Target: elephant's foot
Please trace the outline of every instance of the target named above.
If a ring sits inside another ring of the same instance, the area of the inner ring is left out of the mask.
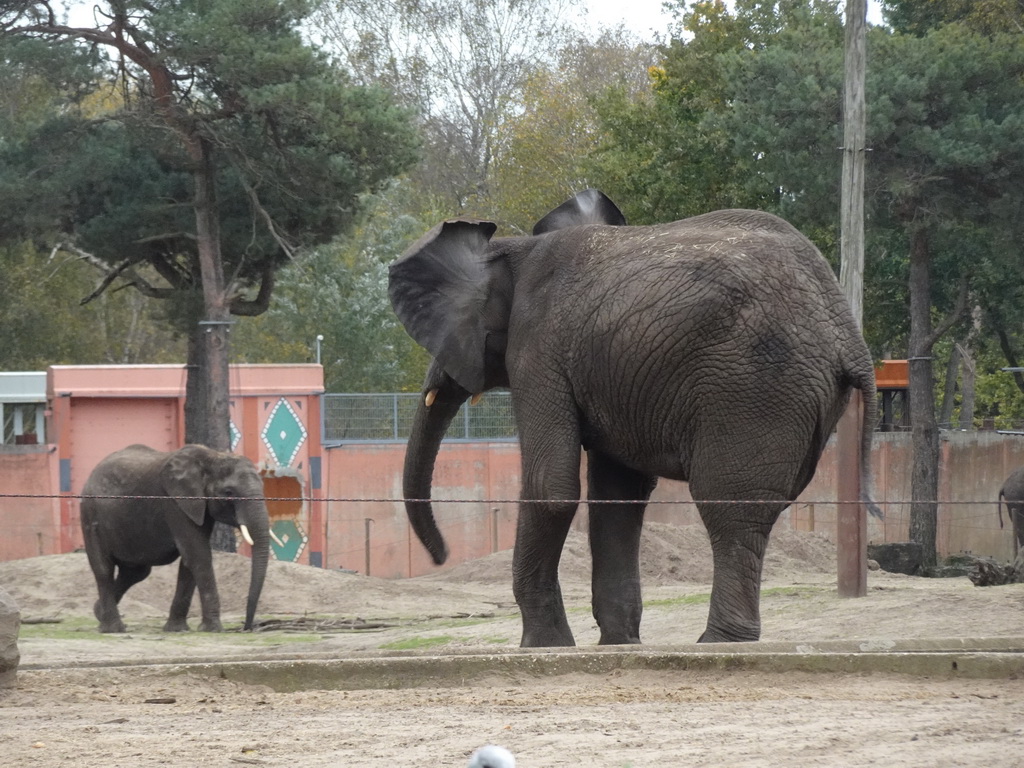
[[[522,604],[520,606],[523,624],[521,647],[570,647],[576,645],[566,617],[560,594],[556,594],[547,600]]]
[[[757,642],[760,638],[760,627],[744,628],[733,627],[731,628],[714,628],[709,625],[708,626],[697,641],[699,643],[712,643]]]
[[[190,627],[185,619],[169,618],[163,628],[163,632],[185,632],[190,631]]]
[[[208,632],[219,632],[223,631],[222,622],[218,619],[203,619],[199,626],[199,631]]]
[[[642,644],[638,633],[634,633],[619,631],[605,631],[602,627],[599,645],[611,645]]]
[[[523,632],[520,647],[568,647],[575,646],[575,642],[563,610],[539,612],[535,611],[523,611]]]
[[[554,628],[549,628],[545,630],[528,630],[524,627],[520,647],[571,647],[575,646],[575,642],[571,632],[565,631],[559,631]]]
[[[102,633],[122,633],[126,632],[126,628],[116,608],[112,611],[104,611],[99,600],[94,603],[94,616],[99,622],[99,631]]]

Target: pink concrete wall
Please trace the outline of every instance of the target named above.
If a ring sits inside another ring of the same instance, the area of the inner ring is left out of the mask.
[[[400,499],[404,445],[351,445],[327,451],[329,505],[327,512],[328,565],[365,572],[366,518],[370,518],[370,574],[388,578],[429,573],[438,570],[408,528],[403,507],[398,501],[351,501],[347,499]],[[1010,527],[1000,529],[995,502],[1001,484],[1015,467],[1024,465],[1024,439],[992,433],[946,433],[942,446],[938,519],[938,548],[941,555],[966,551],[1007,561],[1013,556]],[[435,471],[434,499],[516,499],[519,493],[520,473],[517,443],[447,443],[442,448]],[[885,513],[883,521],[869,516],[869,542],[904,541],[909,537],[911,446],[909,433],[877,433],[872,456],[873,496]],[[470,504],[435,503],[435,514],[450,551],[447,568],[491,552],[495,518],[499,550],[514,545],[516,504],[478,502]],[[809,487],[781,516],[777,526],[819,532],[836,539],[836,447],[831,440]],[[646,520],[679,525],[702,525],[685,483],[660,480],[646,514]],[[576,529],[586,531],[586,505],[582,504],[573,524]]]
[[[401,499],[405,444],[350,444],[326,450],[327,540],[325,562],[327,567],[353,569],[365,574],[367,532],[369,528],[370,575],[388,578],[436,571],[424,548],[410,532],[403,504],[398,501],[351,501],[355,499]],[[492,553],[495,549],[500,550],[513,546],[516,509],[515,503],[488,504],[483,501],[455,503],[467,499],[518,499],[520,478],[518,443],[447,443],[442,446],[435,470],[433,494],[435,515],[451,552],[447,567]]]
[[[295,497],[271,503],[274,520],[299,521],[305,540],[299,562],[308,562],[308,551],[320,551],[326,567],[366,571],[369,528],[369,572],[375,576],[390,578],[437,571],[420,543],[411,535],[400,498],[404,444],[353,444],[323,449],[322,490],[311,489],[306,462],[316,460],[320,447],[311,429],[306,446],[295,456],[299,466],[277,469],[268,480],[268,495]],[[434,484],[435,513],[450,549],[449,567],[514,545],[516,511],[520,482],[518,443],[458,443],[445,443],[438,458]],[[941,452],[938,545],[941,554],[967,551],[1008,561],[1013,553],[1010,527],[1000,529],[995,502],[1000,484],[1013,469],[1024,464],[1024,438],[991,433],[952,433],[945,433]],[[908,539],[911,454],[910,435],[906,433],[876,434],[872,462],[875,477],[873,496],[886,513],[884,521],[869,518],[869,541],[902,541]],[[56,500],[0,498],[0,559],[4,560],[70,550],[60,539],[61,515]],[[58,494],[61,454],[51,445],[43,453],[33,446],[0,453],[0,493],[53,494],[72,504],[71,493]],[[778,525],[835,536],[836,486],[834,444],[828,445],[812,484],[783,515]],[[701,524],[685,484],[661,480],[652,501],[647,514],[647,520],[683,525]],[[277,397],[252,397],[241,420],[245,441],[257,440]],[[320,423],[317,397],[310,397],[302,408],[307,425]],[[587,508],[583,505],[574,525],[585,531]],[[132,439],[146,442],[143,434]]]
[[[0,493],[10,495],[0,498],[0,561],[60,553],[59,522],[59,510],[52,499],[27,497],[44,497],[52,493],[56,485],[57,462],[53,460],[53,452],[45,447],[4,447],[0,454]],[[19,498],[18,493],[27,496]]]
[[[35,500],[38,505],[52,506],[54,520],[46,534],[55,540],[51,551],[66,552],[82,547],[79,498],[84,484],[97,463],[112,452],[138,442],[160,450],[173,450],[184,444],[184,366],[171,365],[136,366],[53,366],[47,372],[48,434],[53,443],[32,486],[54,496],[52,500]],[[272,527],[284,545],[271,544],[276,559],[318,563],[323,546],[323,519],[321,493],[320,395],[323,390],[322,368],[318,365],[241,365],[230,367],[231,419],[237,441],[233,449],[254,461],[264,478]],[[39,553],[6,543],[0,539],[0,558],[7,559]],[[28,480],[9,480],[4,470],[13,464],[4,453],[0,453],[0,491]],[[248,546],[240,543],[239,550],[246,554]]]

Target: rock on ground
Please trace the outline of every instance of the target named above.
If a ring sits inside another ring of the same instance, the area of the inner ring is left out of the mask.
[[[17,605],[9,594],[0,587],[0,688],[13,687],[16,682],[16,672],[20,659],[18,647],[18,637],[21,620],[20,612]]]

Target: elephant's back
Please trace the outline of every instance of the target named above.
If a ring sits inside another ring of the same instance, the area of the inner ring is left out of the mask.
[[[153,476],[165,454],[144,445],[132,445],[111,454],[100,461],[89,475],[83,487],[83,494],[97,496],[133,493],[153,482]]]
[[[714,227],[697,227],[689,220],[667,225],[637,228],[616,240],[612,227],[593,232],[595,258],[566,273],[560,300],[567,308],[563,326],[581,331],[550,344],[574,389],[588,442],[636,468],[653,467],[658,475],[687,480],[689,462],[705,436],[727,434],[759,444],[769,453],[771,441],[805,445],[832,419],[844,397],[850,363],[870,366],[870,358],[833,273],[814,245],[781,219],[752,212],[722,212]]]

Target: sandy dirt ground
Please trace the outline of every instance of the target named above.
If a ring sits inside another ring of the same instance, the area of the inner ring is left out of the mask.
[[[100,636],[90,612],[96,589],[82,553],[0,563],[0,584],[15,597],[27,622],[18,641],[23,660],[16,688],[0,694],[0,765],[59,766],[463,766],[473,748],[494,741],[516,751],[519,767],[587,766],[1024,766],[1024,680],[968,680],[881,674],[621,671],[604,675],[502,676],[444,687],[395,690],[281,692],[216,678],[168,675],[158,667],[82,666],[213,659],[356,658],[404,649],[441,653],[448,649],[500,649],[518,646],[520,626],[510,587],[510,553],[505,552],[423,578],[391,581],[274,562],[258,611],[264,625],[256,632],[162,634],[160,630],[174,585],[174,566],[160,569],[126,595],[122,607],[129,633]],[[855,639],[871,643],[910,639],[1024,637],[1024,584],[976,589],[967,578],[926,579],[871,572],[867,598],[841,599],[836,595],[834,545],[822,536],[781,530],[774,533],[765,567],[762,603],[763,641],[803,642]],[[650,525],[644,535],[645,610],[641,633],[647,644],[686,650],[705,626],[711,569],[709,548],[703,529]],[[599,635],[589,609],[589,568],[585,537],[572,534],[564,556],[560,576],[577,644],[594,645]],[[227,627],[237,631],[244,603],[249,562],[238,556],[220,555],[215,559]]]

